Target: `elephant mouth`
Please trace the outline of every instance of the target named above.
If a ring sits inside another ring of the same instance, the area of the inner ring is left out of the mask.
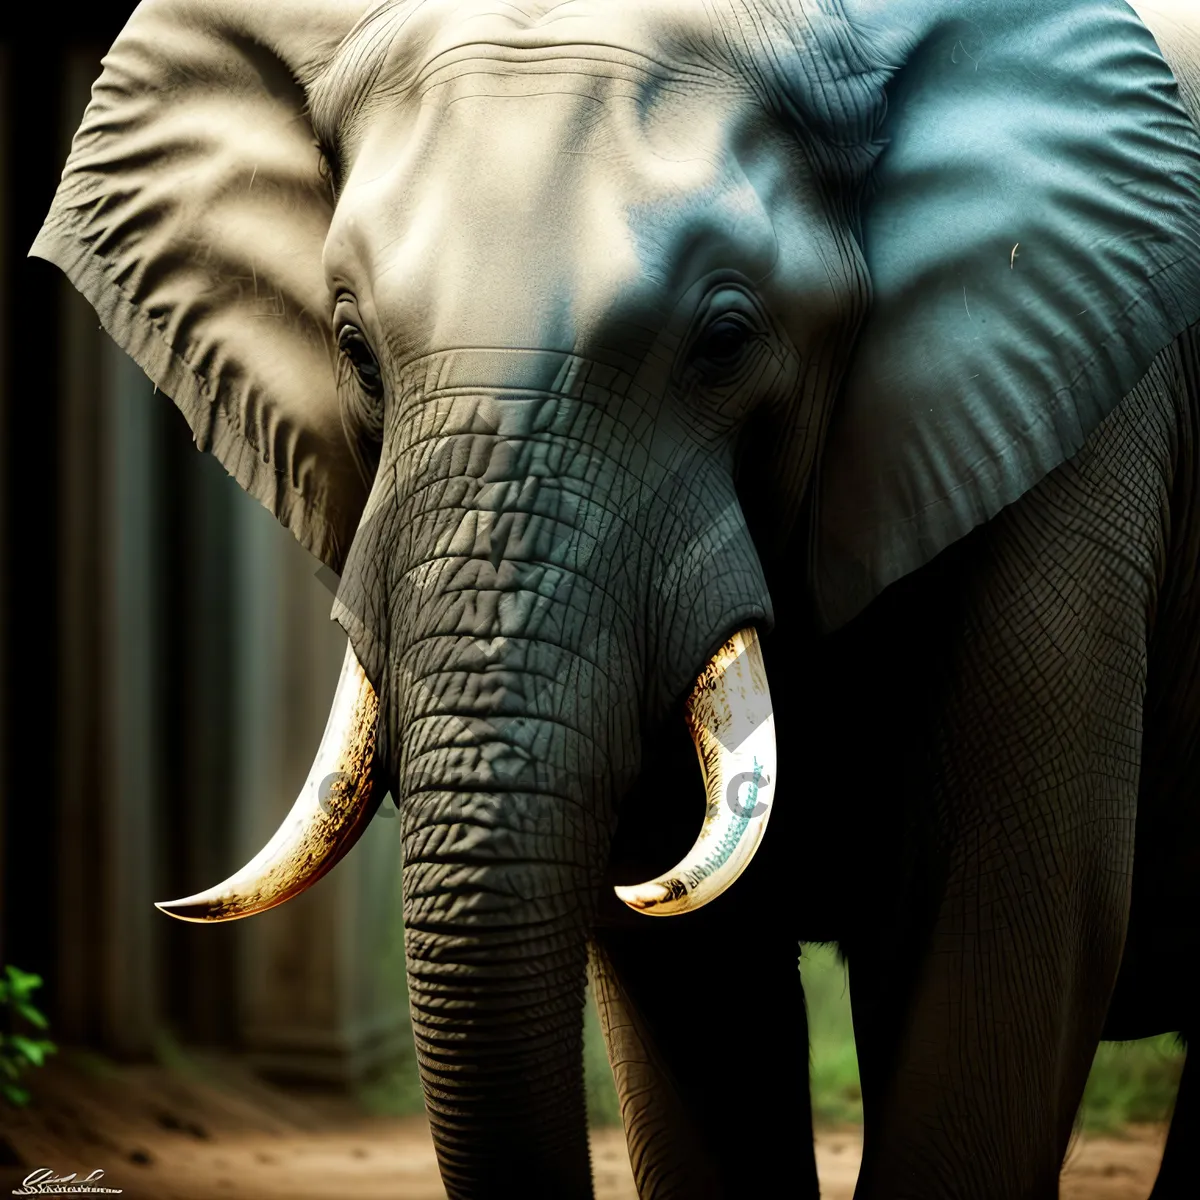
[[[616,896],[633,910],[651,916],[672,916],[703,907],[731,886],[748,866],[764,834],[773,806],[777,761],[773,709],[760,644],[755,628],[748,626],[727,637],[700,673],[684,705],[684,717],[699,759],[707,802],[701,830],[689,852],[672,869],[644,883],[615,887]],[[294,805],[268,844],[245,866],[215,887],[182,899],[157,903],[156,908],[181,920],[206,923],[239,919],[270,909],[303,892],[330,870],[353,847],[376,811],[385,791],[373,767],[379,701],[352,648],[348,646],[326,729],[308,776]]]

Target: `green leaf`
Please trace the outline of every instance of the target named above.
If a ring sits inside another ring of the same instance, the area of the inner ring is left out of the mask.
[[[24,972],[9,964],[5,969],[13,997],[19,1000],[26,998],[34,991],[41,987],[43,983],[43,978],[35,974]]]
[[[29,1103],[30,1093],[25,1089],[15,1085],[16,1084],[0,1084],[0,1093],[13,1107],[24,1107]]]
[[[18,1001],[14,1006],[16,1010],[24,1019],[37,1028],[42,1029],[48,1028],[49,1021],[39,1010],[29,1003]]]
[[[42,1042],[15,1034],[11,1039],[11,1044],[15,1050],[29,1062],[35,1066],[42,1066],[44,1062],[45,1050]]]
[[[14,1059],[7,1056],[0,1057],[0,1071],[10,1079],[14,1080],[18,1078],[20,1073],[20,1066]]]

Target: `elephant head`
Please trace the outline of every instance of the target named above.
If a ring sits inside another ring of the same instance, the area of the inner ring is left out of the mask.
[[[480,0],[144,0],[108,55],[35,253],[57,262],[236,479],[342,578],[335,613],[351,642],[324,743],[294,812],[262,855],[215,890],[161,907],[194,921],[248,916],[306,888],[344,854],[388,786],[403,812],[405,917],[414,1030],[443,1173],[453,1195],[481,1195],[518,1169],[540,1195],[588,1194],[580,1047],[586,939],[602,900],[616,819],[670,721],[688,720],[709,790],[701,837],[680,865],[620,898],[653,916],[683,912],[717,897],[748,863],[775,801],[774,723],[759,635],[787,639],[805,620],[832,630],[1070,457],[1172,337],[1200,314],[1200,146],[1155,41],[1121,0],[669,0],[501,4]]]

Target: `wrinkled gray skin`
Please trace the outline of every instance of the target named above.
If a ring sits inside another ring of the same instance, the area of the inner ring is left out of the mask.
[[[451,1196],[590,1194],[581,1069],[581,1018],[588,947],[643,1197],[792,1194],[817,1196],[806,1082],[807,1038],[796,964],[799,938],[837,938],[849,953],[867,1125],[861,1197],[1051,1197],[1093,1050],[1103,1032],[1124,1036],[1191,1027],[1196,996],[1182,986],[1181,948],[1197,948],[1195,883],[1180,893],[1183,847],[1200,846],[1194,802],[1200,701],[1189,665],[1197,661],[1194,340],[1186,341],[1065,468],[829,641],[808,643],[793,589],[800,565],[770,553],[777,491],[801,491],[869,293],[830,152],[781,128],[757,87],[752,29],[716,48],[711,31],[677,13],[667,43],[628,17],[601,30],[553,11],[532,25],[487,13],[451,24],[419,14],[378,70],[396,84],[348,120],[355,94],[325,96],[313,116],[319,135],[352,129],[332,163],[339,197],[324,256],[338,335],[361,376],[347,372],[345,403],[369,410],[377,363],[381,448],[368,512],[346,568],[343,605],[363,625],[358,650],[381,687],[389,774],[404,802],[405,914],[414,1028],[440,1162]],[[765,850],[733,894],[695,916],[659,922],[617,912],[608,886],[668,867],[697,829],[699,784],[678,707],[708,656],[736,628],[781,628],[767,643],[785,780]],[[1178,1127],[1157,1197],[1181,1194]],[[1127,931],[1140,974],[1117,981]],[[787,471],[763,469],[786,433]],[[370,59],[369,38],[342,54]]]

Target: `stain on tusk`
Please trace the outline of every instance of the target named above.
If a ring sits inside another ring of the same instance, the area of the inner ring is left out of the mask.
[[[155,904],[162,912],[181,920],[204,923],[234,920],[262,912],[298,895],[327,873],[356,842],[374,814],[384,790],[375,783],[373,766],[379,702],[352,649],[348,645],[327,725],[309,775],[289,814],[264,849],[242,869],[212,889],[185,898]]]
[[[614,888],[618,897],[631,908],[650,916],[672,916],[699,908],[724,892],[746,869],[761,840],[771,813],[776,775],[776,748],[773,711],[759,640],[753,627],[735,633],[715,654],[698,679],[685,707],[685,718],[695,744],[705,783],[707,805],[702,829],[690,852],[672,870],[644,884]]]

